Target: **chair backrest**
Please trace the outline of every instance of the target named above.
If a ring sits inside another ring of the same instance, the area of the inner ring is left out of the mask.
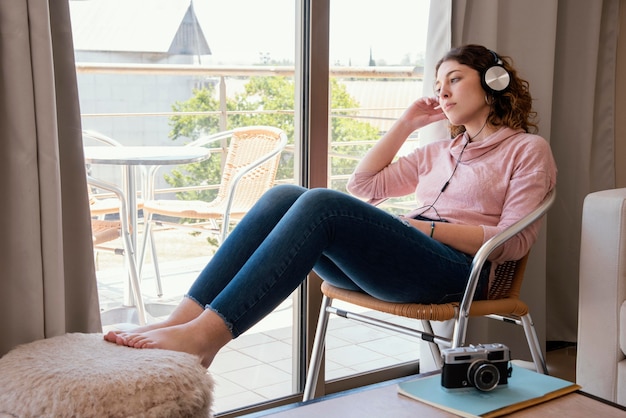
[[[514,261],[508,261],[501,264],[496,267],[494,277],[489,287],[489,292],[488,299],[493,300],[507,298],[519,298],[527,262],[530,253],[527,253],[522,259]]]
[[[229,200],[229,212],[231,216],[247,212],[263,193],[273,186],[282,151],[286,145],[287,139],[283,131],[277,128],[260,126],[237,128],[233,130],[225,162],[221,181],[216,200]]]

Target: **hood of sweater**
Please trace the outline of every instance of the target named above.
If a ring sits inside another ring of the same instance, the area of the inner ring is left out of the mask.
[[[464,133],[459,135],[453,139],[450,145],[450,153],[456,160],[460,160],[461,163],[467,162],[480,157],[485,154],[495,149],[503,142],[516,136],[516,135],[525,133],[524,129],[514,129],[507,127],[501,127],[501,128],[489,136],[482,140],[477,142],[469,142],[466,134]]]

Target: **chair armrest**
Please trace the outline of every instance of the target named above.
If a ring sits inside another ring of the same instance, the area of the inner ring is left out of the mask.
[[[121,189],[114,185],[99,179],[87,175],[87,183],[92,186],[101,189],[114,193],[119,201],[120,207],[120,219],[122,226],[122,230],[124,234],[124,240],[130,229],[128,223],[128,209],[125,196]]]
[[[508,240],[522,231],[527,227],[539,219],[549,210],[555,199],[556,195],[556,191],[553,189],[539,206],[530,213],[525,216],[503,231],[493,237],[483,244],[476,254],[473,263],[480,263],[481,267],[493,251]]]
[[[220,132],[210,135],[203,136],[185,145],[187,146],[204,146],[210,143],[230,137],[233,134],[234,130],[224,131]]]
[[[88,138],[100,142],[104,143],[111,146],[124,146],[121,143],[113,139],[98,132],[90,130],[83,130],[82,132],[83,138]]]
[[[127,213],[127,209],[125,201],[125,196],[121,189],[114,185],[99,179],[95,178],[91,176],[87,176],[87,182],[88,184],[97,188],[105,190],[109,192],[114,193],[120,202],[120,213],[122,212]]]
[[[472,268],[469,277],[465,293],[460,306],[460,319],[464,321],[468,319],[470,309],[483,265],[494,250],[533,223],[541,218],[549,209],[554,202],[556,195],[556,190],[552,189],[537,208],[501,232],[491,238],[481,246],[475,255],[472,262]],[[453,338],[453,347],[461,341],[464,341],[466,335],[455,335]],[[460,330],[465,330],[467,327],[456,327]]]
[[[228,199],[224,214],[223,224],[228,225],[230,216],[230,212],[235,192],[239,182],[245,175],[281,152],[287,144],[288,139],[285,133],[281,131],[280,136],[280,141],[273,150],[267,153],[238,172],[234,177],[230,185],[228,193]]]

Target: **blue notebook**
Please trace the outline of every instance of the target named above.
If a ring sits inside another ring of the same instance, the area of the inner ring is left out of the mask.
[[[513,365],[513,370],[507,384],[488,392],[483,392],[473,388],[449,391],[441,386],[441,378],[439,374],[404,382],[398,383],[398,392],[403,395],[464,417],[496,417],[546,401],[580,389],[580,386],[565,380],[539,373]]]

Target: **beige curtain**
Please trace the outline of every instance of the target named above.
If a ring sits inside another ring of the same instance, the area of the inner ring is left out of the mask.
[[[619,31],[619,0],[590,1],[584,0],[527,0],[522,2],[482,0],[452,0],[452,44],[481,43],[513,59],[522,76],[529,81],[540,120],[540,134],[550,142],[559,170],[556,202],[548,217],[544,234],[533,250],[523,296],[529,305],[540,334],[553,341],[576,341],[578,308],[578,265],[580,246],[580,227],[583,199],[589,192],[615,187],[616,143],[615,130],[615,84],[617,39]],[[502,339],[505,331],[496,325],[484,338],[494,341]]]
[[[609,0],[589,2],[582,0],[559,1],[557,40],[555,52],[554,99],[552,118],[551,142],[560,171],[559,182],[560,203],[551,215],[548,239],[547,291],[548,313],[548,337],[553,340],[575,341],[577,336],[579,259],[582,206],[584,198],[588,193],[616,187],[616,162],[625,158],[616,151],[617,138],[615,134],[616,118],[616,89],[617,41],[619,33],[619,0]]]
[[[68,7],[68,1],[4,0],[0,4],[0,61],[2,65],[0,76],[0,173],[2,235],[0,242],[0,356],[18,344],[71,332],[97,332],[101,329],[94,268],[82,149],[80,117]]]

